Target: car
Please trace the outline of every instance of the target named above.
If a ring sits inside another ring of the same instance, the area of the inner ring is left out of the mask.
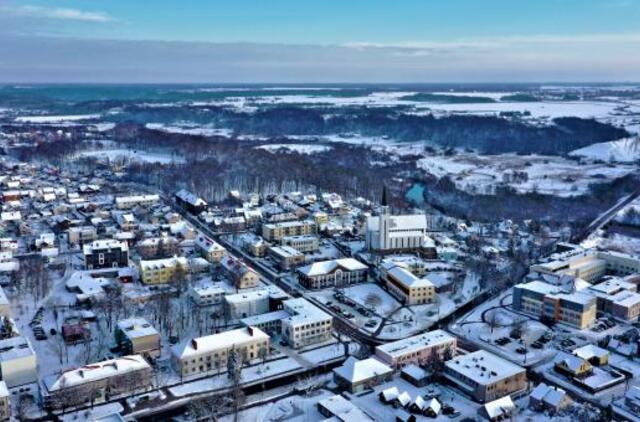
[[[57,332],[55,328],[51,328],[50,331],[50,335],[54,336],[55,334],[56,336]]]
[[[328,301],[326,302],[325,303],[326,306],[330,306],[334,303],[332,301]]]
[[[279,342],[280,345],[283,346],[287,346],[288,344],[288,343],[285,339],[281,339]]]
[[[515,349],[516,352],[520,354],[524,354],[526,353],[526,349],[523,347],[519,347]]]

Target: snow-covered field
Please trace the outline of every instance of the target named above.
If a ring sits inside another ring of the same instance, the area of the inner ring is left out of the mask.
[[[267,145],[263,145],[256,147],[273,153],[277,153],[282,151],[287,152],[296,152],[300,154],[310,154],[329,151],[333,149],[332,147],[324,145],[297,144],[269,144]]]
[[[583,148],[572,151],[569,155],[582,157],[595,160],[600,160],[610,162],[619,162],[626,163],[640,160],[640,137],[622,139],[615,141],[593,144]]]
[[[15,121],[22,123],[51,123],[68,122],[72,122],[86,120],[97,119],[102,116],[99,114],[87,114],[83,115],[51,115],[29,116],[22,116],[16,117]]]
[[[160,123],[148,123],[144,126],[148,129],[163,131],[163,132],[170,133],[193,135],[202,136],[219,136],[228,137],[232,136],[233,132],[232,130],[225,128],[216,128],[210,125],[200,126],[194,124],[168,125]]]
[[[166,153],[156,153],[147,151],[123,149],[94,150],[81,152],[76,155],[77,158],[88,157],[95,157],[103,159],[116,160],[122,159],[123,160],[165,164],[174,163],[181,163],[185,161],[183,157]]]
[[[587,193],[589,184],[609,182],[635,171],[635,167],[629,165],[583,164],[558,157],[531,155],[525,156],[510,154],[480,156],[472,153],[461,153],[453,156],[428,156],[418,161],[418,167],[438,178],[449,176],[458,188],[471,193],[492,194],[498,186],[509,186],[520,192],[524,193],[536,191],[540,193],[568,197]]]

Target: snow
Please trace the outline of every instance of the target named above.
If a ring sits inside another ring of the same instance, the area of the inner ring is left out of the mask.
[[[210,125],[201,126],[193,123],[185,123],[178,125],[168,125],[160,123],[148,123],[144,126],[148,129],[162,131],[168,133],[184,134],[188,135],[205,136],[214,136],[231,137],[233,133],[232,129],[220,128],[216,128]]]
[[[266,150],[273,153],[277,153],[282,151],[287,152],[296,152],[300,154],[310,154],[324,152],[332,150],[333,148],[329,146],[323,145],[297,144],[270,144],[266,145],[262,145],[255,148]]]
[[[640,138],[627,138],[609,142],[598,143],[570,152],[569,155],[583,157],[594,160],[600,160],[610,162],[628,163],[640,160]]]
[[[84,120],[97,119],[102,116],[99,114],[87,114],[83,115],[60,115],[38,116],[22,116],[16,117],[15,121],[23,123],[48,123],[71,122],[80,121]]]
[[[112,161],[117,160],[126,160],[150,163],[168,164],[173,163],[183,163],[185,159],[180,156],[174,155],[167,153],[158,153],[147,151],[126,149],[122,148],[114,148],[116,149],[93,150],[79,152],[75,158],[94,157],[101,159],[108,159]]]

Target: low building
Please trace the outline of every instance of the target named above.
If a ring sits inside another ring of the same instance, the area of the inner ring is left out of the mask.
[[[193,193],[188,191],[184,189],[182,189],[175,193],[175,199],[177,204],[185,209],[189,212],[196,215],[206,210],[208,204],[204,200]]]
[[[147,390],[152,386],[152,368],[140,355],[131,355],[105,361],[98,362],[65,372],[58,378],[49,377],[44,380],[43,396],[45,407],[51,409],[60,409],[87,404],[98,404],[123,394],[130,395]]]
[[[316,262],[297,269],[299,283],[310,289],[317,289],[331,287],[340,287],[366,281],[368,272],[368,266],[353,258],[343,258]]]
[[[334,396],[318,401],[317,405],[318,411],[330,421],[346,422],[359,421],[365,422],[374,420],[366,414],[359,408],[339,394]]]
[[[247,327],[193,339],[172,347],[172,359],[174,366],[181,376],[192,376],[209,374],[218,372],[227,366],[227,361],[230,351],[234,350],[244,355],[247,361],[259,358],[263,354],[268,352],[270,347],[270,337],[262,331],[254,327]]]
[[[119,346],[121,353],[128,354],[138,354],[148,359],[155,359],[159,357],[161,352],[161,340],[159,332],[145,319],[141,318],[130,318],[118,322],[114,333],[116,342]]]
[[[175,277],[186,276],[186,274],[189,270],[189,262],[187,258],[183,257],[175,257],[171,258],[150,260],[141,260],[139,264],[142,282],[149,285],[165,284],[171,282]]]
[[[208,261],[212,263],[216,263],[220,262],[222,258],[226,253],[226,249],[218,243],[204,235],[200,233],[195,240],[195,244],[200,254]]]
[[[122,209],[127,209],[132,208],[138,206],[145,207],[149,207],[156,204],[160,201],[159,195],[155,194],[148,195],[138,195],[119,197],[116,198],[115,201],[117,208]]]
[[[583,359],[587,361],[591,364],[595,366],[600,366],[607,365],[609,360],[610,352],[595,345],[591,344],[588,344],[581,347],[574,349],[572,353],[576,356]]]
[[[38,379],[37,368],[37,357],[30,343],[27,338],[21,336],[17,336],[0,340],[0,375],[2,379],[6,384],[8,388],[11,388],[28,384],[37,383]]]
[[[572,401],[569,395],[563,390],[558,387],[548,385],[544,383],[540,383],[532,390],[529,396],[529,406],[534,409],[540,411],[545,411],[555,413],[564,409],[571,405]]]
[[[82,226],[80,227],[70,227],[68,230],[68,240],[69,244],[74,245],[83,245],[92,241],[96,240],[97,236],[97,231],[95,227],[91,226]]]
[[[226,254],[221,260],[220,263],[223,269],[232,281],[236,288],[241,289],[256,287],[259,285],[260,278],[257,272],[239,260]]]
[[[456,355],[457,342],[456,338],[443,330],[435,330],[433,331],[377,346],[375,349],[375,356],[381,361],[394,368],[400,368],[411,364],[422,365],[436,360],[445,361]]]
[[[393,375],[393,369],[378,360],[374,358],[359,360],[351,356],[340,366],[333,369],[334,382],[341,388],[355,394],[371,388],[382,383],[390,381]]]
[[[262,237],[269,241],[279,241],[286,236],[292,236],[309,235],[316,232],[316,225],[314,221],[306,220],[304,221],[289,221],[277,223],[271,223],[263,224],[262,229]]]
[[[453,358],[445,363],[444,374],[445,378],[457,386],[462,391],[475,400],[484,403],[489,402],[526,389],[527,383],[527,378],[525,369],[508,361],[483,350],[475,352]]]
[[[271,336],[281,333],[282,321],[290,316],[285,310],[281,310],[274,311],[256,315],[241,319],[240,322],[244,327],[248,327],[252,326],[258,328]]]
[[[593,367],[588,361],[578,356],[561,351],[559,351],[554,357],[554,370],[570,377],[575,377],[580,378],[588,375],[592,373]]]
[[[481,408],[480,414],[489,421],[495,422],[512,419],[517,408],[510,396],[505,396],[487,403]]]
[[[189,291],[190,296],[196,306],[203,307],[222,305],[225,295],[230,292],[230,288],[225,282],[217,282],[204,285],[192,287]]]
[[[436,286],[427,277],[417,277],[410,271],[403,266],[391,264],[381,266],[382,276],[389,291],[396,297],[404,303],[410,305],[432,303],[436,301]]]
[[[331,339],[333,320],[331,316],[303,298],[297,298],[283,301],[283,308],[290,316],[282,321],[282,335],[284,340],[293,348],[298,348],[313,344],[327,341]]]
[[[298,236],[284,236],[281,242],[283,246],[288,246],[293,248],[303,253],[310,253],[315,252],[319,250],[319,240],[317,236],[313,235],[300,235]]]
[[[129,264],[129,248],[127,243],[123,241],[119,241],[111,239],[105,239],[103,240],[96,240],[83,246],[83,251],[85,263],[85,269],[93,269],[114,268],[127,267]]]
[[[270,311],[270,303],[269,299],[270,293],[269,289],[264,289],[248,291],[235,294],[229,294],[224,297],[224,301],[225,313],[230,320],[245,318],[256,315],[263,314]]]
[[[283,270],[288,270],[295,267],[299,266],[305,262],[305,255],[299,251],[291,247],[287,246],[277,246],[275,247],[270,247],[268,250],[269,254],[276,262],[279,268]]]

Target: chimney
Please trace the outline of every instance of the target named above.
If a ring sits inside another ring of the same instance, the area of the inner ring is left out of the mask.
[[[254,331],[252,326],[248,326],[250,327],[247,327],[249,335],[252,336],[254,335]]]
[[[196,350],[198,350],[198,347],[196,339],[192,339],[191,343],[192,347]]]

